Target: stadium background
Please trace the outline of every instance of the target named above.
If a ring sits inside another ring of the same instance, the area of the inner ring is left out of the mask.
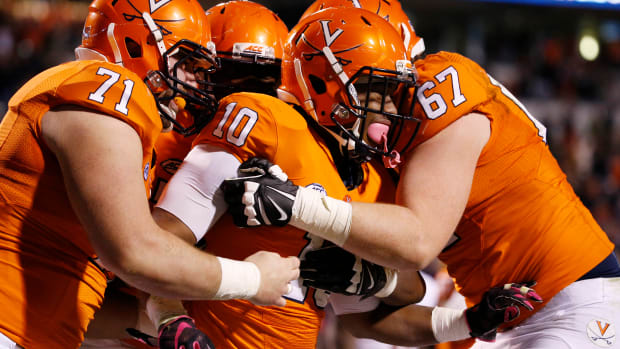
[[[427,54],[441,50],[458,52],[475,60],[520,99],[530,112],[547,126],[549,145],[581,198],[616,245],[620,247],[620,2],[616,0],[605,1],[513,0],[506,1],[424,0],[402,0],[402,4],[419,36],[424,37]],[[9,98],[21,84],[45,68],[73,59],[73,48],[80,44],[80,36],[89,1],[43,0],[0,0],[0,118],[6,111]],[[290,29],[312,0],[255,0],[279,14]],[[220,1],[200,0],[205,10]]]

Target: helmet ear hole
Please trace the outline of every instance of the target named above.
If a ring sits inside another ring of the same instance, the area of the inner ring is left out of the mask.
[[[310,82],[312,87],[315,91],[318,94],[322,94],[326,92],[327,90],[325,82],[322,79],[315,75],[310,74],[309,77]]]
[[[125,41],[125,45],[129,55],[132,58],[137,58],[142,57],[142,49],[140,45],[135,41],[132,39],[126,36]]]

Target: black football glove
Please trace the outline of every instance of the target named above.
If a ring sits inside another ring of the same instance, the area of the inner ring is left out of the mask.
[[[277,166],[265,159],[255,157],[245,161],[239,166],[238,173],[239,177],[224,180],[220,187],[223,191],[225,200],[229,206],[229,211],[232,215],[234,222],[237,226],[246,227],[265,225],[284,226],[290,221],[293,205],[299,188],[288,179],[287,175]]]
[[[497,329],[500,325],[515,320],[520,314],[520,307],[524,308],[528,310],[533,310],[533,304],[529,301],[542,302],[542,298],[531,287],[537,283],[532,281],[523,284],[519,283],[512,283],[501,286],[494,287],[485,293],[480,303],[470,308],[465,311],[466,318],[470,329],[470,335],[481,340],[491,342],[495,340]]]
[[[160,349],[214,349],[215,347],[211,340],[201,331],[196,327],[193,319],[188,316],[183,315],[175,318],[161,325],[158,332],[159,333],[159,337],[158,341]]]
[[[300,266],[300,277],[303,278],[303,285],[336,293],[348,295],[360,295],[364,298],[372,296],[381,290],[386,284],[386,268],[382,266],[366,261],[339,247],[334,245],[329,245],[315,250],[308,251],[302,259]]]

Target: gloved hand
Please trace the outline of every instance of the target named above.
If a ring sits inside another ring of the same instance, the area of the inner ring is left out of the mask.
[[[292,209],[299,187],[289,181],[287,175],[276,165],[265,159],[255,157],[245,161],[239,166],[238,173],[239,177],[224,180],[220,187],[223,191],[225,200],[229,206],[229,211],[232,215],[234,222],[237,226],[246,227],[265,225],[284,226],[291,220]]]
[[[515,320],[520,314],[520,308],[524,308],[528,310],[533,310],[533,304],[529,301],[542,302],[542,298],[531,287],[535,285],[536,281],[531,281],[523,284],[519,283],[512,283],[501,286],[494,287],[485,293],[480,303],[466,310],[465,313],[471,336],[482,340],[491,342],[495,340],[497,329],[500,325]]]
[[[182,315],[174,318],[161,325],[158,331],[158,341],[160,349],[213,349],[215,347],[211,340],[201,331],[196,327],[193,319],[186,315]]]
[[[331,244],[315,250],[310,250],[302,258],[300,268],[300,275],[303,279],[303,285],[336,293],[348,295],[360,295],[364,298],[375,295],[391,284],[387,278],[395,278],[395,271],[367,261],[337,246]]]

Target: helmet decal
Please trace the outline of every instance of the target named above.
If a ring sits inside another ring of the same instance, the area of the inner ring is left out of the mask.
[[[344,33],[343,29],[339,28],[332,34],[329,27],[330,20],[323,20],[325,21],[320,21],[325,41],[326,47],[330,47],[336,40],[340,35]],[[324,54],[323,50],[310,42],[303,33],[298,37],[297,44],[301,39],[302,41],[317,52],[304,52],[303,55],[304,58],[309,61],[318,56],[323,56]],[[341,65],[346,65],[352,62],[351,61],[341,57],[335,56],[338,54],[350,51],[358,48],[364,45],[361,43],[348,48],[343,49],[336,51],[332,51],[337,60]]]
[[[330,32],[329,24],[332,20],[322,20],[320,21],[327,48],[328,47],[330,47],[335,40],[344,32],[341,28],[337,28],[335,32],[333,33]]]
[[[182,18],[178,19],[161,19],[151,18],[157,26],[161,32],[162,36],[164,36],[172,34],[172,31],[166,28],[162,23],[182,22],[186,19]],[[136,19],[144,21],[145,20],[144,15],[130,0],[126,0],[128,4],[132,7],[136,14],[132,14],[124,12],[122,14],[126,21],[131,22]],[[173,0],[160,0],[158,3],[154,0],[149,0],[150,10],[151,15],[156,11],[166,4],[171,2]]]
[[[310,5],[302,15],[301,20],[321,10],[332,7],[359,8],[375,13],[391,24],[399,32],[408,51],[409,58],[413,60],[420,56],[424,53],[425,48],[423,39],[417,35],[406,12],[403,9],[401,3],[397,0],[392,0],[388,1],[384,0],[317,0]]]
[[[152,14],[156,11],[161,7],[170,2],[172,0],[149,0],[150,15],[151,14]]]

